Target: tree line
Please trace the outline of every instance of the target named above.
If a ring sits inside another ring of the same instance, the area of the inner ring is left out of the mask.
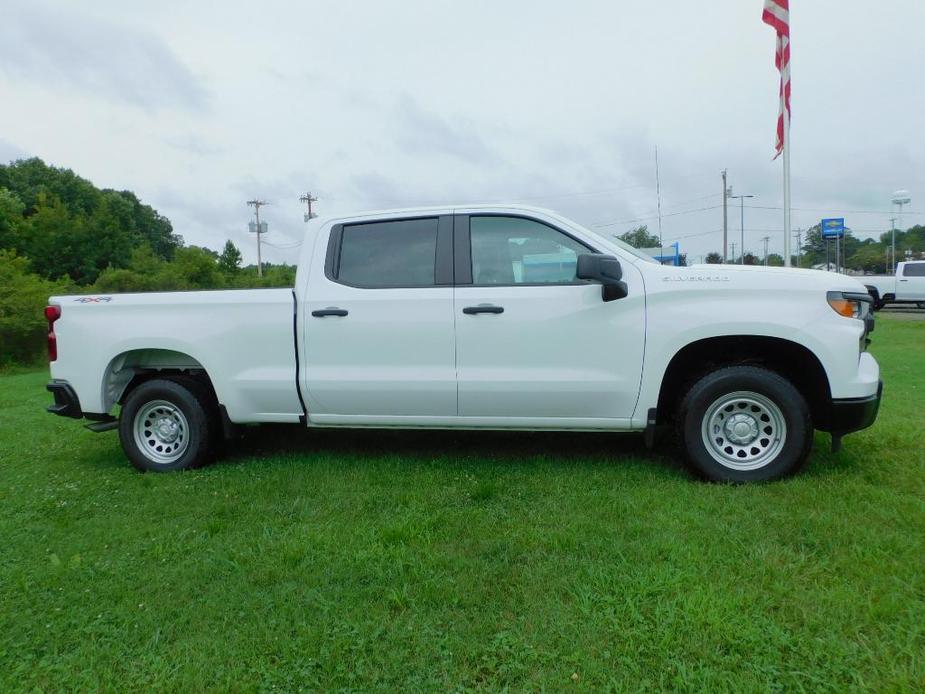
[[[840,267],[868,274],[889,274],[892,270],[887,268],[892,241],[892,232],[885,232],[877,239],[858,239],[847,229],[845,238],[840,241]],[[829,263],[835,268],[835,243],[823,238],[820,224],[816,224],[805,233],[799,253],[794,255],[791,260],[794,266],[810,268]],[[925,254],[925,225],[916,225],[904,230],[896,230],[895,235],[897,262],[908,256],[919,258]],[[659,237],[649,232],[645,224],[623,234],[618,238],[637,248],[659,247]],[[764,265],[764,258],[747,251],[744,258],[740,255],[728,260],[734,263],[743,262],[747,265]],[[714,251],[704,256],[704,262],[710,264],[722,264],[722,253]],[[779,253],[769,253],[767,265],[784,266],[784,259]]]
[[[97,293],[294,286],[295,266],[264,264],[264,278],[257,278],[256,266],[242,266],[242,254],[229,239],[220,253],[208,248],[186,245],[181,235],[174,232],[171,221],[143,202],[132,192],[101,189],[68,169],[52,167],[35,157],[0,166],[0,365],[35,362],[42,354],[46,326],[41,314],[49,295],[71,293]]]

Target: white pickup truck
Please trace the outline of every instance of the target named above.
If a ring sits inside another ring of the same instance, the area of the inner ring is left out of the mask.
[[[898,262],[894,276],[865,276],[861,279],[874,300],[874,308],[879,309],[888,304],[915,304],[920,308],[925,308],[925,260]]]
[[[865,287],[847,276],[816,271],[734,266],[668,267],[617,241],[604,238],[554,213],[525,206],[469,206],[443,209],[414,209],[314,221],[308,225],[294,289],[215,291],[52,297],[47,311],[54,414],[94,420],[92,430],[118,429],[126,456],[142,471],[178,470],[203,464],[236,424],[282,422],[311,427],[354,427],[644,432],[649,446],[656,431],[673,425],[683,455],[696,472],[711,480],[739,482],[775,479],[794,472],[809,455],[815,429],[832,432],[834,447],[844,434],[869,426],[877,415],[882,388],[877,361],[865,350],[873,320]]]

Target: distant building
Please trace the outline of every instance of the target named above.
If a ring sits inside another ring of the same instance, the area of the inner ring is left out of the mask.
[[[637,249],[651,256],[663,265],[669,265],[680,266],[681,262],[681,256],[679,248],[679,241],[666,247],[645,248]]]

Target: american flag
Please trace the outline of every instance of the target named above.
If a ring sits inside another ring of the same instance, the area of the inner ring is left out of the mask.
[[[791,92],[790,69],[790,38],[789,15],[789,0],[765,0],[762,21],[775,29],[777,37],[775,64],[780,73],[780,103],[775,145],[776,153],[775,158],[782,152],[784,145],[784,108],[786,112],[788,123],[791,115],[790,100]]]

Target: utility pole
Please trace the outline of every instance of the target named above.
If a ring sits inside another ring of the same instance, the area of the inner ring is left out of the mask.
[[[735,199],[740,199],[741,227],[741,249],[742,253],[741,260],[741,264],[744,264],[744,257],[745,253],[744,249],[745,245],[744,240],[744,199],[754,197],[754,195],[731,195],[728,197]]]
[[[841,250],[840,237],[836,235],[835,242],[835,272],[838,273],[840,272],[840,254]]]
[[[659,253],[661,257],[663,244],[662,237],[662,220],[661,215],[660,192],[659,167],[658,160],[658,150],[656,144],[655,151],[655,168],[656,178],[657,200],[658,226],[659,244],[660,248]]]
[[[303,202],[307,204],[307,214],[304,215],[304,221],[307,222],[317,217],[317,216],[312,210],[312,203],[317,202],[318,198],[312,196],[311,192],[307,192],[299,198],[300,202]]]
[[[736,248],[736,244],[734,241],[730,242],[731,250],[731,259],[734,264],[735,260]]]
[[[798,229],[794,232],[797,242],[798,263],[797,267],[802,267],[801,261],[802,249],[802,235],[801,237],[802,229]]]
[[[728,195],[731,194],[731,189],[727,188],[727,169],[723,169],[721,173],[723,185],[723,263],[727,263],[728,237],[728,228],[727,201]]]
[[[247,205],[255,207],[256,224],[253,226],[257,236],[257,249],[258,255],[257,272],[258,278],[262,278],[261,238],[261,234],[266,232],[261,226],[259,215],[259,211],[260,207],[269,204],[267,201],[262,200],[255,198],[255,199],[247,201]]]
[[[899,209],[899,215],[901,218],[903,205],[911,203],[911,199],[907,190],[898,190],[893,193],[891,201],[892,205],[898,205]],[[894,217],[891,221],[892,236],[891,243],[891,250],[893,269],[895,271],[896,262],[895,232],[896,231],[895,224],[896,220]]]
[[[895,271],[896,259],[895,237],[896,225],[895,227],[896,217],[890,219],[891,223],[891,233],[892,241],[891,239],[890,257],[892,262],[891,266]],[[890,270],[888,267],[887,271],[889,274]]]
[[[764,265],[768,267],[768,245],[770,240],[770,236],[766,236],[761,239],[764,243]]]

